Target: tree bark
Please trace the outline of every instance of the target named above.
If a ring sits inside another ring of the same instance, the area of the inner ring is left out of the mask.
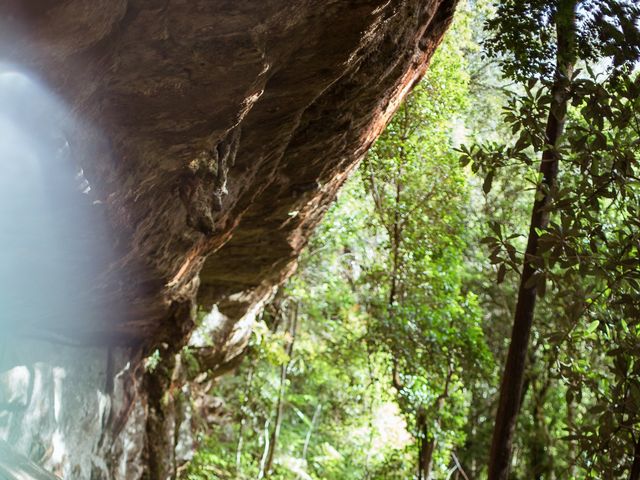
[[[496,418],[489,461],[489,480],[507,480],[510,466],[514,433],[521,398],[529,339],[532,325],[537,293],[537,289],[533,277],[536,272],[534,261],[538,253],[538,230],[546,228],[549,221],[548,207],[551,201],[550,192],[557,182],[559,156],[556,149],[563,130],[567,108],[568,94],[575,59],[574,48],[576,0],[560,0],[555,18],[557,37],[557,48],[556,69],[552,93],[552,99],[546,127],[546,137],[548,148],[543,152],[540,167],[543,176],[542,183],[532,209],[530,227],[510,344],[501,384],[499,404]]]
[[[312,417],[311,423],[308,430],[303,447],[302,458],[305,461],[307,456],[308,451],[308,447],[309,447],[312,434],[318,420],[322,407],[322,403],[319,403],[316,408]]]
[[[274,428],[270,435],[268,452],[263,472],[262,478],[266,478],[270,475],[273,464],[274,457],[281,426],[284,407],[284,402],[286,391],[286,383],[288,371],[291,361],[296,334],[298,318],[298,306],[296,302],[290,321],[288,330],[289,336],[285,349],[288,359],[281,367],[280,380],[280,385],[278,394],[274,424]]]
[[[251,393],[251,389],[253,381],[254,367],[251,365],[247,378],[245,389],[245,398],[241,407],[241,419],[238,434],[238,439],[236,447],[236,474],[241,476],[242,470],[242,452],[244,441],[244,436],[243,436],[247,418],[245,411],[249,402],[248,400]]]
[[[425,410],[419,410],[417,415],[416,426],[421,435],[419,444],[418,467],[418,480],[428,480],[430,476],[434,454],[437,443],[435,437],[428,441],[428,428]],[[443,407],[449,395],[449,387],[454,371],[450,365],[449,367],[443,391],[436,399],[433,404],[433,411],[437,417],[440,411]],[[434,427],[439,428],[439,422],[437,419]]]
[[[422,436],[420,439],[420,444],[418,464],[418,480],[428,480],[430,477],[431,468],[432,466],[433,454],[435,450],[435,438],[428,439],[428,430],[424,413],[418,413],[418,421],[420,424],[420,429]]]
[[[269,455],[270,449],[270,418],[265,419],[264,432],[264,445],[263,454],[260,463],[260,467],[257,478],[260,480],[266,476],[265,471],[267,459]]]
[[[548,454],[549,434],[545,422],[544,406],[547,392],[551,382],[551,378],[547,375],[538,392],[534,387],[534,395],[531,415],[533,423],[533,437],[530,449],[530,473],[535,480],[542,480],[546,478],[551,478],[552,466],[552,457]]]
[[[635,442],[634,453],[634,458],[630,473],[629,480],[640,480],[640,439]]]

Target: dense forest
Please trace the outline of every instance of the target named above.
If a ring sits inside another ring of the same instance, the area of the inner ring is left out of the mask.
[[[640,50],[640,7],[627,0],[506,0],[495,3],[481,0],[460,3],[453,23],[427,71],[343,189],[303,254],[297,272],[277,294],[258,321],[244,361],[233,373],[204,384],[220,402],[216,417],[204,418],[196,455],[181,473],[183,479],[517,479],[640,479],[640,79],[636,71]]]

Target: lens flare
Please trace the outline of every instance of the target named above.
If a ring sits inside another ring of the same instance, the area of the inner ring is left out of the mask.
[[[61,102],[40,83],[18,69],[0,65],[0,472],[11,478],[48,478],[44,472],[31,477],[26,472],[41,472],[23,456],[34,444],[34,438],[51,451],[53,459],[64,456],[66,447],[55,440],[60,434],[60,395],[68,395],[68,389],[83,387],[65,384],[65,371],[72,355],[61,356],[61,348],[70,348],[68,344],[96,343],[93,332],[104,331],[106,318],[100,308],[96,287],[111,258],[108,236],[90,185],[74,156],[80,148],[75,149],[69,138],[82,138],[78,133],[82,128]],[[51,377],[50,388],[41,388],[43,375]]]

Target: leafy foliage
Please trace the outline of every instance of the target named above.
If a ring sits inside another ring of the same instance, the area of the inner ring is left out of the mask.
[[[499,394],[498,376],[505,361],[523,265],[532,202],[544,195],[550,224],[535,230],[539,249],[526,259],[535,269],[525,288],[535,288],[539,298],[530,341],[509,479],[630,478],[636,461],[640,469],[640,182],[638,173],[640,126],[640,78],[634,70],[639,51],[638,8],[632,1],[578,1],[575,46],[576,70],[561,80],[567,87],[565,126],[557,142],[550,146],[546,124],[556,98],[558,41],[556,27],[559,2],[505,0],[492,5],[477,1],[461,10],[422,83],[409,96],[325,218],[300,261],[298,272],[279,293],[258,323],[245,360],[234,375],[217,379],[210,393],[224,399],[225,406],[200,441],[200,449],[183,476],[191,480],[209,478],[348,479],[484,478]],[[557,181],[547,184],[536,167],[545,151],[560,159]],[[277,422],[281,422],[272,467],[266,468],[270,440]],[[294,315],[299,328],[290,329]]]

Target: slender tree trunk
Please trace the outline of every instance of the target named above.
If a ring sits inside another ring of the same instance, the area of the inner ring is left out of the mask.
[[[270,420],[268,417],[265,422],[264,429],[264,439],[265,443],[262,457],[260,463],[260,468],[258,474],[258,480],[260,480],[266,476],[265,472],[266,472],[265,468],[270,449],[270,433],[269,435],[270,427]]]
[[[422,410],[417,413],[416,426],[421,435],[419,444],[418,465],[418,480],[428,480],[430,477],[434,454],[437,443],[435,438],[429,439],[426,413]],[[443,392],[437,397],[433,404],[432,409],[437,419],[439,413],[443,407],[449,395],[449,387],[454,372],[452,366],[449,367]],[[439,420],[436,420],[435,427],[439,428]]]
[[[390,282],[390,288],[388,302],[388,306],[391,317],[395,316],[395,305],[398,288],[398,277],[400,265],[400,248],[402,240],[402,230],[400,214],[400,205],[402,190],[402,185],[401,174],[402,166],[398,164],[396,175],[396,185],[394,209],[394,218],[392,228],[393,235],[391,239],[392,245],[392,270]]]
[[[305,438],[302,455],[302,459],[305,460],[308,452],[308,449],[313,431],[317,422],[323,405],[319,403],[316,408],[313,415],[309,429]]]
[[[547,478],[551,478],[552,469],[552,457],[548,454],[549,434],[545,423],[544,408],[547,393],[551,379],[547,376],[539,391],[535,391],[531,413],[533,422],[533,442],[531,446],[530,460],[531,474],[535,480],[542,480]]]
[[[417,474],[417,480],[424,480],[424,471],[423,464],[424,466],[423,456],[424,446],[426,442],[426,428],[425,423],[424,412],[418,411],[416,418],[416,430],[421,433],[418,439],[418,460],[417,465],[418,469]]]
[[[630,473],[629,480],[640,480],[640,438],[635,442],[634,453],[634,458]]]
[[[579,450],[577,448],[575,440],[568,440],[568,451],[571,452],[570,461],[567,471],[568,478],[575,478],[576,462]],[[567,430],[571,432],[575,431],[574,418],[575,414],[574,413],[573,398],[567,400]]]
[[[421,409],[417,412],[416,423],[416,428],[420,433],[418,445],[418,480],[428,480],[430,476],[432,464],[433,454],[435,450],[435,438],[429,439],[426,413]]]
[[[252,366],[249,371],[245,388],[245,398],[241,407],[241,419],[238,434],[238,439],[236,449],[236,474],[240,475],[242,471],[242,451],[244,443],[244,430],[247,420],[245,412],[246,411],[253,380],[254,367]]]
[[[240,423],[238,434],[238,438],[236,446],[236,460],[235,458],[236,474],[241,476],[242,470],[242,452],[244,444],[244,430],[246,419],[243,417]]]
[[[279,435],[281,427],[286,389],[287,374],[291,361],[296,334],[298,318],[298,306],[296,302],[293,310],[292,317],[289,323],[289,336],[285,350],[289,359],[281,366],[280,379],[280,384],[276,407],[276,412],[274,422],[274,427],[269,440],[269,447],[264,469],[263,478],[269,477],[272,468]]]
[[[459,478],[461,475],[464,479],[465,480],[469,480],[469,478],[463,468],[460,462],[455,453],[456,452],[451,452],[452,457],[454,461],[456,470],[456,478]]]
[[[574,48],[576,0],[560,0],[555,18],[557,37],[557,58],[555,78],[552,90],[552,99],[546,127],[546,133],[548,148],[543,152],[540,170],[543,176],[542,185],[533,206],[530,227],[510,344],[501,385],[499,403],[493,435],[489,464],[488,480],[507,480],[510,466],[514,433],[521,397],[529,339],[533,320],[537,291],[533,277],[536,270],[534,263],[538,253],[538,230],[546,228],[549,221],[550,190],[556,185],[558,170],[558,155],[556,147],[563,130],[567,108],[568,94],[575,59]]]
[[[420,458],[419,457],[420,466],[419,470],[422,476],[419,476],[419,480],[429,480],[431,474],[432,462],[436,444],[435,439],[428,440],[426,436],[428,432],[427,431],[426,425],[424,425],[423,435],[426,437],[421,439]]]

